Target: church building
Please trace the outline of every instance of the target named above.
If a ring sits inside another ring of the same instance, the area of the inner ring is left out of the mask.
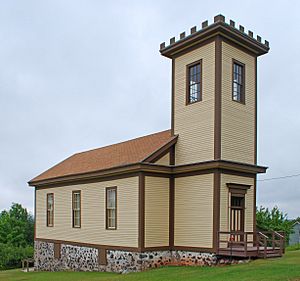
[[[269,51],[269,43],[231,20],[227,22],[224,16],[216,15],[212,24],[205,21],[198,27],[192,27],[189,33],[182,32],[177,39],[171,38],[169,44],[163,43],[159,46],[161,55],[170,59],[172,71],[171,116],[171,128],[167,130],[120,143],[75,154],[29,181],[29,185],[35,187],[35,269],[40,270],[82,270],[124,272],[139,271],[164,265],[215,265],[222,259],[277,256],[283,255],[283,236],[279,233],[273,233],[273,249],[267,246],[268,236],[256,230],[256,178],[258,173],[265,173],[267,168],[257,164],[257,59]]]

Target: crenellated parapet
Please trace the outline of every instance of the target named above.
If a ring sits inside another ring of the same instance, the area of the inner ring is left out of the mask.
[[[188,46],[194,45],[203,40],[211,37],[215,35],[221,35],[230,40],[232,40],[236,43],[241,45],[251,50],[258,56],[267,53],[269,50],[269,42],[265,39],[263,43],[262,36],[258,35],[254,36],[253,31],[249,30],[247,32],[244,26],[240,25],[236,25],[235,21],[230,19],[227,23],[223,15],[216,15],[214,19],[213,23],[209,24],[208,20],[202,22],[199,29],[195,26],[191,27],[188,35],[184,32],[180,33],[178,38],[174,37],[170,38],[168,45],[164,42],[160,44],[160,51],[163,56],[171,57],[182,50]]]

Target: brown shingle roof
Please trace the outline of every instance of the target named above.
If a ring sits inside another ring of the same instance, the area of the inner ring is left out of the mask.
[[[75,154],[54,166],[33,179],[29,182],[32,183],[44,180],[65,176],[93,172],[107,169],[119,166],[141,162],[156,151],[176,138],[176,136],[172,136],[170,130],[164,131],[149,135],[112,145]]]

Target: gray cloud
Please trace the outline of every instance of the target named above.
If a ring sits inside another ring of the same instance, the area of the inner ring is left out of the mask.
[[[57,1],[0,1],[0,123],[1,127],[0,150],[0,209],[8,208],[12,202],[20,202],[31,210],[33,209],[33,190],[27,187],[26,181],[73,153],[117,142],[168,128],[170,124],[170,62],[158,54],[159,43],[208,19],[220,12],[267,38],[271,45],[271,53],[259,59],[259,163],[270,166],[268,173],[259,178],[273,177],[300,172],[299,161],[300,119],[298,112],[300,96],[297,84],[300,61],[298,52],[299,40],[298,34],[299,26],[297,13],[300,4],[296,1],[265,3],[258,1],[244,1],[242,5],[236,5],[236,1],[224,1],[214,4],[201,1],[190,1],[190,9],[186,12],[187,7],[184,1],[116,1],[112,2],[71,0]],[[269,206],[277,205],[292,217],[299,215],[298,203],[300,178],[258,183],[258,204]]]

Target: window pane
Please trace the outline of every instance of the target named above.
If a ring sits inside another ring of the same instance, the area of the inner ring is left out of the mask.
[[[231,206],[234,207],[242,207],[243,205],[243,197],[238,197],[232,196],[231,199]]]
[[[78,193],[74,193],[74,205],[73,203],[74,209],[80,209],[80,194]]]
[[[79,227],[80,225],[80,211],[78,210],[74,210],[74,226]]]
[[[189,79],[188,83],[189,87],[188,91],[188,99],[189,103],[192,103],[197,101],[200,100],[201,92],[200,81],[201,83],[201,67],[199,62],[199,64],[189,67]]]
[[[48,210],[52,209],[53,207],[53,194],[48,194],[47,197],[48,201],[47,199],[47,206]]]
[[[108,212],[108,227],[110,228],[115,227],[115,209],[109,209]]]
[[[108,202],[108,208],[114,208],[115,206],[115,198],[116,200],[115,192],[116,194],[115,190],[108,190],[108,199],[107,204]]]

